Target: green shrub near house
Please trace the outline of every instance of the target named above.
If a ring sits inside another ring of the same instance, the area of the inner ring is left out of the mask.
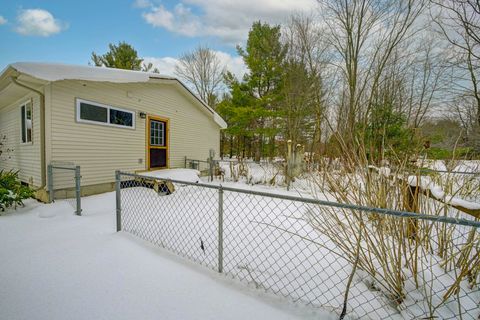
[[[5,209],[13,206],[15,207],[18,205],[23,205],[23,200],[33,197],[34,193],[34,190],[28,186],[22,185],[18,177],[18,171],[8,171],[0,170],[0,210],[5,212]]]

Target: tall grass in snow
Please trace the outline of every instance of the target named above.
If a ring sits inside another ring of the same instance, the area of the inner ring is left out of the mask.
[[[412,317],[446,317],[467,314],[469,319],[479,317],[478,300],[475,291],[479,291],[480,263],[480,230],[473,228],[456,225],[362,212],[357,210],[342,209],[323,206],[311,211],[308,218],[311,224],[321,233],[327,236],[353,265],[357,264],[357,277],[372,290],[381,291],[392,306]],[[326,161],[320,173],[312,174],[313,191],[338,202],[398,210],[410,211],[437,216],[448,216],[474,219],[453,208],[448,204],[432,199],[427,191],[424,195],[421,189],[408,184],[408,175],[416,175],[418,180],[422,178],[419,170],[409,161],[410,157],[403,159],[395,159],[395,165],[387,167],[369,167],[366,155],[361,149],[359,153],[347,152],[335,170]],[[440,186],[457,195],[478,199],[478,189],[471,180],[465,183],[456,175],[444,175],[434,179]]]

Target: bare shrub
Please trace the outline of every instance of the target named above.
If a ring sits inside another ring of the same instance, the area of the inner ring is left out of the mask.
[[[478,290],[480,262],[480,235],[477,229],[455,225],[395,216],[322,206],[310,212],[309,221],[319,233],[326,235],[342,252],[346,259],[357,268],[357,275],[373,290],[380,290],[392,305],[400,311],[415,312],[414,317],[438,317],[439,308],[458,300],[458,314],[464,313],[473,302],[474,297],[468,292]],[[412,211],[424,214],[474,219],[451,207],[448,203],[452,196],[442,202],[432,198],[429,193],[417,186],[410,186],[408,175],[412,175],[412,169],[419,182],[424,177],[420,175],[420,171],[411,167],[410,156],[405,159],[394,159],[395,167],[369,167],[364,152],[355,153],[346,153],[339,170],[325,170],[311,177],[314,192],[322,192],[316,195],[338,202],[403,211]],[[472,196],[472,187],[453,175],[445,175],[435,178],[439,185],[455,195]],[[473,188],[473,192],[478,194],[478,189]]]

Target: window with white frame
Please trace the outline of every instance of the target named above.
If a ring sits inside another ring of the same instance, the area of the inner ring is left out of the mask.
[[[135,129],[135,112],[95,102],[80,99],[76,99],[76,120],[79,122],[101,124],[110,126],[125,127]]]
[[[20,108],[21,114],[21,139],[22,143],[31,143],[32,141],[33,118],[32,115],[32,101],[24,103]]]

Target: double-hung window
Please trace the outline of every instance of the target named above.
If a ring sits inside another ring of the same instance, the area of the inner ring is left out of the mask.
[[[93,123],[97,124],[135,129],[135,112],[95,102],[80,99],[76,99],[76,118],[77,122]]]
[[[20,109],[21,113],[21,139],[22,143],[31,143],[32,141],[33,118],[32,115],[32,102],[30,101],[22,105],[21,105]]]

